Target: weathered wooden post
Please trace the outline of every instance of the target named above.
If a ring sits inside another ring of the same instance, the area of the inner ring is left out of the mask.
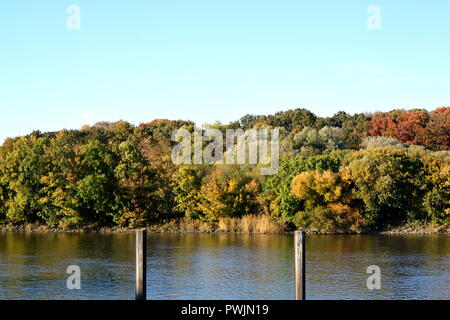
[[[295,255],[295,300],[305,300],[305,238],[306,236],[304,231],[294,231]]]
[[[147,235],[146,230],[137,230],[136,233],[136,285],[135,300],[146,300],[146,263],[147,239]]]

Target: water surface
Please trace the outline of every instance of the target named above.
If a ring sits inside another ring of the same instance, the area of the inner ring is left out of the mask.
[[[243,234],[227,235],[191,234],[186,235],[152,234],[148,236],[148,299],[293,299],[293,235],[249,235]],[[433,236],[353,235],[308,235],[306,245],[307,299],[450,299],[450,235]],[[26,233],[4,232],[0,234],[0,299],[134,299],[134,254],[135,234]],[[66,284],[67,276],[66,270],[69,265],[78,265],[81,269],[81,290],[68,290]],[[367,268],[370,264],[381,267],[381,290],[368,290],[366,283],[368,277]]]

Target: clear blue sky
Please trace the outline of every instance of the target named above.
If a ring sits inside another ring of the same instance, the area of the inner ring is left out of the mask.
[[[324,117],[343,109],[350,113],[403,108],[423,107],[430,110],[450,103],[450,1],[357,0],[335,1],[271,0],[167,0],[132,1],[80,0],[18,0],[0,2],[0,144],[5,137],[25,134],[37,129],[42,131],[76,128],[103,120],[112,121],[123,119],[136,124],[158,118],[189,119],[198,123],[235,120],[247,113],[265,114],[290,108],[305,107]],[[66,25],[69,5],[78,5],[81,10],[81,30],[69,30]],[[370,16],[366,11],[370,5],[378,5],[381,11],[381,30],[370,30],[365,23]]]

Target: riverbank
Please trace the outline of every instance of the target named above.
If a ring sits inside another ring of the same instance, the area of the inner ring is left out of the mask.
[[[186,233],[243,234],[291,234],[295,229],[294,225],[279,221],[266,216],[247,216],[242,218],[229,218],[221,219],[215,223],[210,223],[182,218],[178,219],[174,219],[164,223],[150,225],[145,228],[148,232],[154,233],[185,234]],[[323,232],[315,230],[305,230],[310,234],[390,234],[394,235],[409,234],[450,234],[450,225],[423,224],[422,225],[410,223],[399,226],[388,226],[382,229],[376,230],[356,232],[345,231],[333,232]],[[19,225],[5,224],[0,224],[0,232],[57,232],[80,233],[120,233],[135,232],[136,228],[112,227],[99,227],[95,226],[79,228],[72,228],[50,227],[42,225],[30,224]]]

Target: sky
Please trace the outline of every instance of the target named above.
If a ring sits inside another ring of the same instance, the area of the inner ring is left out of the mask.
[[[341,110],[351,113],[385,111],[397,108],[425,108],[429,110],[450,105],[450,1],[358,0],[335,1],[273,0],[130,0],[126,1],[86,0],[19,0],[0,2],[0,143],[7,137],[28,134],[34,130],[49,131],[80,128],[84,124],[93,124],[99,121],[125,120],[137,124],[159,118],[191,120],[199,124],[221,121],[227,123],[247,114],[266,114],[299,107],[307,108],[319,116],[330,116]],[[74,11],[67,9],[74,5],[79,9],[79,20]]]

